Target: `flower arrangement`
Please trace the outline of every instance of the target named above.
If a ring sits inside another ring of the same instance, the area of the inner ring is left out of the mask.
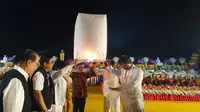
[[[156,64],[156,60],[151,59],[147,62],[150,64]]]
[[[137,63],[139,64],[143,64],[144,63],[142,59],[138,59]]]

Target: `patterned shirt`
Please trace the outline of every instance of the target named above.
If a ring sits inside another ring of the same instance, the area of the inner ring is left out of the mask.
[[[71,77],[73,82],[72,83],[72,98],[86,98],[87,96],[87,85],[88,87],[87,82],[87,78],[89,78],[95,76],[94,70],[91,69],[90,72],[85,73],[83,72],[73,72],[70,74],[70,78]]]

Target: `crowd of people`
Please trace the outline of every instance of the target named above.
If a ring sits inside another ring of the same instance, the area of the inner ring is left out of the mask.
[[[0,76],[0,112],[64,112],[69,112],[69,104],[70,98],[68,90],[68,83],[66,79],[65,75],[71,76],[73,80],[77,79],[73,77],[74,72],[72,72],[72,68],[77,64],[75,59],[70,65],[66,65],[66,62],[58,60],[54,60],[53,56],[46,54],[40,54],[40,55],[36,52],[29,49],[17,55],[14,61],[15,64],[13,68],[9,70]],[[87,84],[83,82],[78,81],[78,83],[82,83],[82,84],[78,90],[75,88],[80,85],[76,85],[77,83],[73,83],[74,87],[73,90],[73,99],[74,107],[76,110],[76,105],[74,101],[74,98],[83,98],[87,97],[79,94],[85,88]],[[80,80],[87,80],[85,78]],[[82,71],[78,71],[78,72],[82,73]]]
[[[163,100],[182,101],[200,101],[200,93],[199,89],[200,85],[200,78],[195,76],[193,77],[189,75],[183,75],[185,76],[179,75],[173,75],[172,79],[171,77],[170,79],[169,76],[170,75],[162,73],[164,74],[153,74],[144,78],[143,81],[143,89],[144,99],[147,100]]]
[[[197,86],[190,87],[182,86],[175,86],[161,85],[157,86],[149,84],[150,85],[145,85],[144,83],[143,88],[143,92],[145,101],[146,100],[163,100],[180,101],[200,101],[200,88]]]
[[[143,84],[149,85],[149,84],[157,86],[159,85],[163,85],[178,86],[184,86],[188,87],[195,86],[200,86],[200,77],[188,75],[173,75],[171,79],[168,74],[162,73],[160,74],[153,74],[144,78],[143,80]]]
[[[129,57],[123,54],[116,63],[114,60],[107,60],[103,63],[95,62],[82,62],[75,60],[67,64],[66,62],[59,60],[55,60],[52,55],[44,54],[39,54],[32,50],[29,49],[16,56],[15,60],[15,64],[13,68],[2,74],[0,74],[0,112],[23,112],[69,112],[70,103],[70,99],[72,99],[73,107],[73,112],[84,112],[87,96],[88,78],[103,77],[102,91],[103,89],[104,112],[109,112],[111,108],[115,112],[120,112],[120,102],[122,105],[123,112],[144,112],[144,100],[162,100],[185,101],[200,101],[200,78],[195,76],[191,77],[190,75],[174,75],[170,78],[168,74],[164,73],[155,74],[145,77],[142,70],[134,65]],[[71,77],[72,81],[72,96],[69,95],[69,85],[67,77]],[[115,66],[117,62],[118,66]]]
[[[0,75],[0,112],[65,112],[69,112],[70,103],[69,103],[72,98],[73,108],[73,112],[84,112],[87,95],[88,78],[98,75],[103,75],[104,79],[103,89],[104,99],[104,111],[109,112],[112,107],[115,112],[120,112],[120,102],[122,105],[123,112],[144,112],[144,106],[142,90],[142,86],[143,72],[141,68],[135,67],[129,57],[125,55],[121,56],[118,61],[119,68],[114,67],[111,60],[107,60],[106,65],[104,70],[99,70],[99,63],[90,63],[86,62],[89,66],[89,71],[84,71],[85,62],[78,62],[78,60],[75,60],[68,65],[63,61],[54,59],[53,56],[45,54],[39,54],[32,50],[29,49],[17,55],[15,59],[15,63],[14,67],[3,74]],[[72,97],[69,96],[68,85],[68,81],[66,80],[66,76],[71,77],[72,81]]]

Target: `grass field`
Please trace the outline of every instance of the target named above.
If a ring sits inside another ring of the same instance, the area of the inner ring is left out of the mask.
[[[145,112],[200,112],[200,102],[192,102],[174,101],[145,101]],[[88,97],[86,103],[85,112],[103,112],[103,97],[101,93],[101,88],[98,86],[89,86],[88,89]],[[72,105],[71,103],[70,112],[72,112]]]

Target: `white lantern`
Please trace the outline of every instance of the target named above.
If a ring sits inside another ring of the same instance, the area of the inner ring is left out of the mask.
[[[74,59],[76,59],[86,61],[103,61],[106,59],[107,51],[107,19],[106,15],[98,14],[89,14],[79,13],[77,18],[75,26],[74,43]]]

